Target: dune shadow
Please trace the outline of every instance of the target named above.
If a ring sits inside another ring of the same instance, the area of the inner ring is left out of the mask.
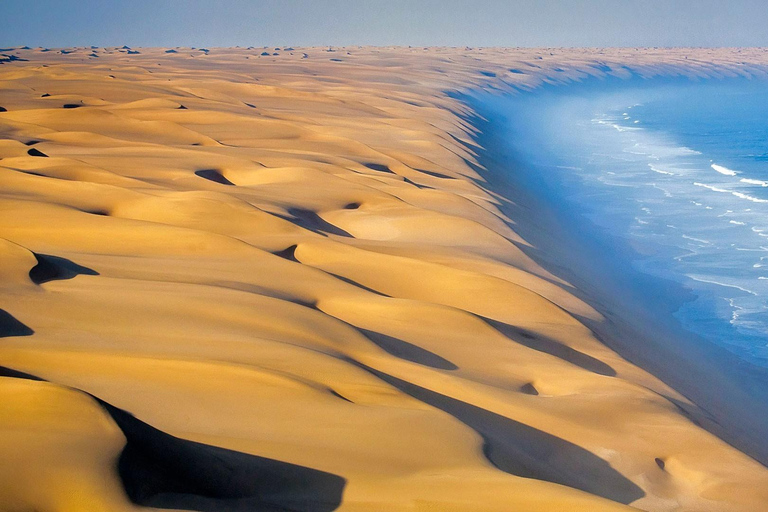
[[[30,279],[38,285],[49,281],[71,279],[78,275],[99,275],[99,273],[90,268],[79,265],[65,258],[49,255],[33,253],[38,262],[29,272]]]
[[[18,320],[6,311],[0,308],[0,338],[6,337],[27,336],[34,334],[34,330],[33,330]]]
[[[203,512],[233,512],[257,510],[280,511],[330,512],[339,507],[346,482],[344,478],[330,473],[280,461],[177,438],[161,431],[137,419],[125,411],[100,401],[126,436],[127,442],[118,462],[118,470],[128,495],[134,503],[148,507],[193,510]]]
[[[416,187],[416,188],[421,189],[434,190],[434,187],[417,183],[409,179],[409,178],[404,177],[402,178],[404,182]]]
[[[287,209],[288,216],[277,215],[280,217],[299,226],[319,234],[334,234],[340,236],[352,238],[351,234],[324,220],[316,212],[306,209],[293,207]]]
[[[394,174],[394,173],[387,165],[374,163],[363,163],[364,166],[369,169],[375,171],[389,173]]]
[[[28,62],[28,59],[25,59],[13,54],[8,54],[2,53],[4,54],[0,54],[0,64],[2,64],[6,62],[12,62],[16,61],[19,62]]]
[[[435,171],[431,171],[423,169],[414,169],[417,171],[421,173],[426,174],[433,177],[444,179],[457,179],[452,176],[451,176],[441,173]]]
[[[205,512],[241,512],[260,511],[331,512],[340,506],[346,479],[337,475],[298,465],[178,438],[157,429],[130,414],[90,394],[86,393],[104,408],[124,434],[127,442],[118,460],[118,473],[128,496],[133,503],[144,507]],[[0,366],[0,376],[40,381],[45,380],[23,372]]]
[[[437,369],[448,370],[457,370],[458,366],[434,353],[418,346],[397,338],[381,333],[357,327],[356,327],[362,334],[386,352],[396,357],[422,365]]]
[[[619,503],[628,504],[643,497],[645,493],[642,489],[610,466],[607,462],[585,449],[566,440],[490,411],[427,389],[374,369],[356,361],[349,361],[419,401],[441,410],[457,419],[480,434],[484,441],[484,454],[491,463],[500,470],[516,476],[542,480],[575,488]]]
[[[537,334],[530,333],[524,329],[502,322],[483,317],[481,317],[485,322],[511,340],[517,343],[537,351],[549,354],[591,372],[606,376],[616,376],[616,371],[609,365],[593,357],[565,345],[553,339]]]
[[[31,148],[31,149],[27,151],[27,152],[29,156],[38,157],[48,157],[48,155],[35,148]]]
[[[356,287],[362,290],[384,297],[391,297],[391,296],[374,289],[366,286],[350,278],[328,271],[324,271],[329,275],[341,281]]]
[[[236,185],[229,180],[219,171],[215,169],[204,169],[195,171],[195,175],[213,182],[225,185],[231,185],[229,186]]]
[[[6,367],[0,365],[0,377],[8,377],[13,378],[30,380],[44,382],[45,380],[34,375],[23,372]]]
[[[272,254],[287,260],[295,262],[300,262],[295,256],[295,252],[297,248],[297,244],[293,244],[285,249],[273,252]]]

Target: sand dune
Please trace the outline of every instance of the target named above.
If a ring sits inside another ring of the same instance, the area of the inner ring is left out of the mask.
[[[708,431],[709,415],[672,388],[611,350],[590,326],[607,322],[601,309],[530,257],[532,246],[515,229],[537,213],[511,219],[504,211],[510,201],[481,165],[471,110],[455,94],[481,87],[499,92],[611,75],[765,76],[763,50],[475,50],[402,48],[294,49],[263,53],[264,49],[103,49],[77,48],[66,51],[12,50],[20,59],[0,65],[0,367],[0,511],[49,511],[173,509],[200,511],[274,510],[609,511],[758,511],[768,505],[768,468]]]

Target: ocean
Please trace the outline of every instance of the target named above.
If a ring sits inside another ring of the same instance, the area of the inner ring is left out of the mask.
[[[635,80],[622,84],[592,84],[548,88],[542,91],[517,95],[506,102],[510,144],[519,160],[549,183],[548,192],[569,203],[572,210],[628,247],[636,271],[676,282],[691,292],[691,299],[680,304],[674,315],[685,329],[725,348],[747,362],[768,368],[768,83],[745,80],[702,81],[698,83],[680,80]]]

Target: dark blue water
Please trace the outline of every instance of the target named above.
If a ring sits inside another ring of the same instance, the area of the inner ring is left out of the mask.
[[[560,193],[586,217],[633,248],[633,266],[642,272],[676,281],[692,291],[696,299],[685,303],[674,313],[685,328],[724,347],[752,363],[768,367],[768,84],[745,81],[726,83],[671,83],[613,88],[585,88],[528,95],[509,102],[511,143],[526,162],[557,184]]]

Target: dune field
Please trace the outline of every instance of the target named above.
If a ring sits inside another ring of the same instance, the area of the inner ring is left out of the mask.
[[[608,348],[589,326],[604,322],[604,315],[561,277],[546,270],[529,256],[531,247],[502,207],[510,201],[480,162],[473,113],[456,94],[480,88],[499,92],[609,75],[763,76],[768,54],[762,50],[588,50],[369,48],[131,49],[127,48],[3,49],[0,56],[0,512],[121,511],[175,509],[195,511],[291,510],[296,511],[768,511],[768,468],[703,428],[707,415],[677,391]]]

